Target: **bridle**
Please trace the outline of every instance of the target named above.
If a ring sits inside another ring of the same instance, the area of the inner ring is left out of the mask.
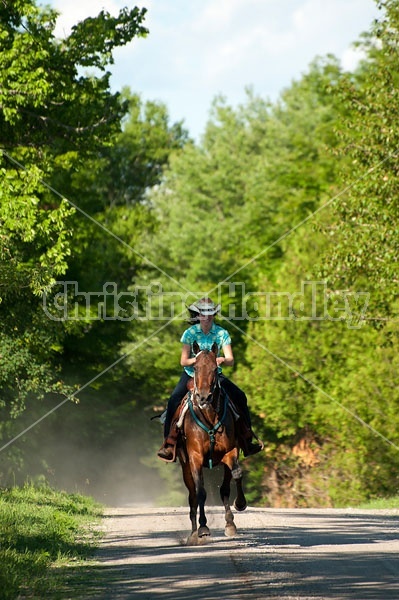
[[[188,406],[192,417],[196,424],[209,435],[210,441],[209,459],[208,464],[209,468],[212,469],[213,463],[213,453],[216,440],[216,433],[224,424],[227,412],[228,399],[225,394],[223,398],[223,412],[222,416],[219,416],[217,422],[213,425],[211,425],[205,415],[203,415],[204,419],[208,422],[210,426],[201,421],[194,410],[193,399],[195,397],[200,397],[195,376],[196,372],[194,368],[194,387],[191,395],[188,399]],[[210,405],[209,399],[213,397],[216,390],[218,387],[218,401],[220,401],[221,395],[221,387],[218,375],[217,374],[217,365],[216,367],[216,374],[209,393],[204,404],[197,403],[197,406],[201,412],[205,407]],[[220,409],[220,405],[218,408],[213,407],[217,415]],[[196,357],[203,352],[202,350],[195,355]]]
[[[213,398],[214,394],[217,389],[219,390],[219,397],[220,395],[221,388],[217,370],[218,368],[216,364],[216,370],[215,368],[216,373],[211,387],[208,395],[205,401],[205,404],[210,402],[210,398]],[[194,366],[193,385],[194,383],[193,394],[197,397],[201,397],[197,386],[196,375],[196,371]],[[195,355],[196,360],[198,356],[204,352],[204,350],[200,350],[200,351]],[[205,406],[204,404],[199,404],[199,409]]]

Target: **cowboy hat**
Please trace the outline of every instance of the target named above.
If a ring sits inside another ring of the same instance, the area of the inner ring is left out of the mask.
[[[189,306],[188,309],[191,313],[206,315],[213,315],[217,314],[220,310],[221,306],[220,304],[216,305],[211,299],[207,298],[202,298]]]

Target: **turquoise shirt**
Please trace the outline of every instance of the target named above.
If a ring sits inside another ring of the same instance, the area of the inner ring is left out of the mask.
[[[211,328],[208,334],[205,334],[202,330],[200,324],[196,324],[185,330],[180,340],[183,344],[187,344],[191,346],[191,357],[195,356],[192,347],[195,340],[197,342],[201,350],[211,350],[213,343],[217,342],[218,348],[218,355],[224,346],[231,344],[231,339],[227,330],[213,323]],[[183,368],[187,374],[192,377],[194,374],[194,370],[192,366],[187,366]],[[222,371],[220,365],[218,371]]]

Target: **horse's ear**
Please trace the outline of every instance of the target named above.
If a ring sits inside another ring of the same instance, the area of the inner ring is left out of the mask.
[[[218,353],[218,346],[216,342],[214,342],[211,348],[211,350],[217,357]]]
[[[194,340],[193,345],[193,351],[196,356],[200,351],[200,348],[196,340],[195,342]]]

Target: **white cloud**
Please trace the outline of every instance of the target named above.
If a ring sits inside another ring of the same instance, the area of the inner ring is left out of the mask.
[[[136,3],[149,9],[144,24],[151,30],[147,39],[136,39],[128,46],[116,50],[112,81],[116,89],[128,84],[133,91],[142,93],[144,98],[163,100],[167,103],[173,120],[185,119],[190,130],[195,136],[203,130],[212,99],[222,92],[233,105],[244,100],[244,87],[252,85],[257,93],[274,100],[281,90],[290,84],[293,78],[299,78],[315,57],[331,53],[341,60],[344,68],[352,68],[358,56],[351,45],[379,13],[373,0],[256,0],[143,0]],[[94,16],[103,8],[114,14],[126,4],[127,0],[53,0],[52,4],[64,13],[59,26],[65,29],[90,14]]]
[[[105,10],[114,15],[118,13],[119,9],[123,7],[125,3],[119,0],[90,0],[68,0],[66,3],[65,0],[53,0],[50,4],[61,13],[57,21],[57,25],[55,31],[55,36],[62,37],[69,35],[72,26],[90,16],[95,16],[101,12],[101,10]]]

